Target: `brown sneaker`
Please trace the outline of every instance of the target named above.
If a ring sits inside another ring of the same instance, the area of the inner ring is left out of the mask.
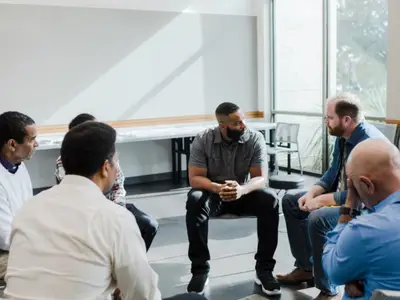
[[[330,295],[323,292],[320,292],[318,296],[313,300],[340,300],[342,299],[340,294],[334,295]]]
[[[278,281],[282,284],[290,285],[294,285],[301,284],[305,282],[306,283],[310,286],[314,286],[314,282],[313,275],[311,271],[307,271],[297,268],[291,272],[287,274],[283,275],[277,275],[276,277]]]

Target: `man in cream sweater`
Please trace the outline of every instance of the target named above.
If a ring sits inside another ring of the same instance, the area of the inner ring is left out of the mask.
[[[16,213],[29,198],[32,197],[32,186],[30,177],[23,161],[30,158],[38,145],[36,141],[36,126],[34,121],[29,117],[19,112],[9,111],[0,115],[0,207],[0,279],[4,278],[7,267],[10,243],[11,224]]]
[[[40,299],[45,300],[60,300],[83,299],[92,300],[109,299],[112,291],[118,286],[122,300],[160,300],[161,296],[158,287],[158,276],[149,265],[146,254],[146,248],[134,216],[126,209],[109,201],[104,195],[111,189],[117,175],[117,158],[115,146],[116,136],[115,130],[107,124],[91,121],[80,124],[73,128],[66,134],[61,147],[61,158],[66,174],[61,183],[35,196],[25,204],[13,221],[9,261],[6,278],[7,287],[5,293],[9,299],[20,300]],[[181,295],[170,298],[176,300],[200,300],[205,298],[197,295]]]

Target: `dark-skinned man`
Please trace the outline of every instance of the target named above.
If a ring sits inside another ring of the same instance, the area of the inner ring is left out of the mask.
[[[238,106],[232,103],[224,102],[217,107],[215,113],[219,125],[197,135],[193,142],[189,164],[189,176],[191,189],[188,194],[186,206],[186,221],[189,244],[189,258],[191,262],[192,278],[187,288],[189,292],[203,293],[208,280],[210,253],[207,245],[208,237],[208,220],[210,216],[216,216],[227,213],[238,215],[257,216],[258,249],[255,256],[256,264],[256,277],[255,282],[260,285],[264,293],[271,295],[280,294],[280,287],[272,273],[275,265],[274,255],[277,245],[279,216],[277,196],[271,191],[266,189],[267,174],[265,169],[266,149],[265,140],[262,134],[247,128],[243,115]]]

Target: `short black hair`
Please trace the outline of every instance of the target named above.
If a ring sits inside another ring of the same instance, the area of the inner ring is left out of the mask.
[[[34,120],[30,117],[22,113],[15,111],[8,111],[0,114],[0,147],[3,147],[10,139],[14,139],[19,144],[23,143],[25,138],[27,134],[26,130],[26,126],[34,125],[35,124]]]
[[[115,154],[116,131],[110,125],[100,122],[85,122],[72,128],[64,137],[61,147],[61,160],[66,174],[83,176],[89,178],[96,174],[101,168],[106,160],[109,160],[112,164],[112,159]]]
[[[82,113],[78,115],[69,123],[68,128],[70,130],[74,127],[88,121],[93,121],[97,119],[92,115],[87,113]]]
[[[229,116],[229,115],[238,111],[240,107],[235,104],[230,102],[223,102],[216,108],[215,113],[217,115]]]
[[[358,122],[363,118],[363,110],[362,108],[360,99],[355,94],[347,93],[342,93],[335,97],[336,102],[335,107],[335,113],[341,118],[345,116],[349,116],[353,121]]]

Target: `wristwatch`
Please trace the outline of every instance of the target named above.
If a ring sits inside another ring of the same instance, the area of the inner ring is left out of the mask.
[[[341,206],[340,209],[340,215],[347,215],[353,217],[355,217],[361,215],[361,212],[359,210],[352,208],[344,206]]]

